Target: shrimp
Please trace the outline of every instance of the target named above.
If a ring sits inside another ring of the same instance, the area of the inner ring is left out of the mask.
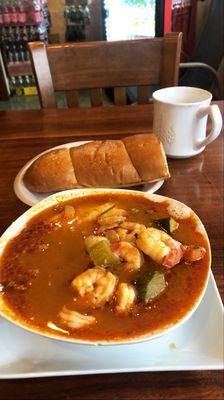
[[[116,294],[116,311],[119,313],[124,314],[128,314],[136,301],[137,295],[136,289],[130,284],[124,283],[119,283],[118,288]]]
[[[113,243],[119,241],[120,239],[119,232],[118,234],[117,230],[116,230],[113,229],[109,230],[105,232],[105,236],[109,241],[109,242]]]
[[[121,260],[125,260],[125,270],[130,271],[135,271],[140,269],[140,268],[144,263],[144,258],[141,252],[132,244],[128,242],[124,241],[120,241],[118,242],[112,243],[110,247],[113,253],[119,256]]]
[[[122,209],[113,208],[108,211],[104,213],[98,217],[97,221],[100,226],[100,227],[98,230],[99,233],[103,232],[108,229],[113,229],[114,227],[118,227],[120,224],[121,223],[125,221],[127,216],[127,211]]]
[[[120,227],[129,231],[136,231],[136,232],[140,230],[145,227],[145,225],[134,222],[128,221],[123,222],[120,226]]]
[[[162,262],[164,258],[170,251],[170,247],[164,243],[164,242],[161,237],[163,232],[159,230],[152,228],[146,228],[140,232],[137,239],[136,238],[136,243],[137,247],[141,250],[147,255],[149,255],[152,259],[160,264],[162,264]]]
[[[139,236],[136,241],[137,247],[159,264],[164,266],[168,268],[171,268],[178,264],[186,253],[186,260],[192,262],[203,258],[205,253],[205,249],[198,246],[201,250],[197,252],[197,256],[193,257],[191,246],[185,246],[178,242],[165,232],[155,228],[147,228],[140,232]]]
[[[139,232],[145,229],[145,225],[133,222],[126,221],[122,223],[118,229],[116,230],[120,237],[120,240],[124,240],[128,242],[134,243],[136,242],[136,238]]]
[[[78,292],[81,297],[87,295],[89,300],[93,307],[97,308],[99,307],[103,307],[106,303],[110,301],[114,293],[117,283],[117,277],[110,272],[101,267],[96,267],[92,268],[85,271],[72,280],[71,284],[72,288]]]
[[[204,256],[206,252],[206,250],[204,247],[196,245],[192,245],[186,246],[183,245],[184,254],[183,257],[186,262],[190,263],[201,260]]]
[[[78,329],[86,327],[96,322],[96,320],[94,316],[83,315],[83,314],[68,309],[64,306],[62,310],[60,311],[59,316],[61,320],[64,325],[71,329]]]
[[[126,222],[121,223],[121,225],[117,228],[106,231],[105,234],[106,237],[111,243],[119,241],[125,241],[133,243],[135,243],[136,237],[136,235],[140,230],[142,226],[144,227],[144,225],[139,224],[134,222],[130,222],[126,221]]]

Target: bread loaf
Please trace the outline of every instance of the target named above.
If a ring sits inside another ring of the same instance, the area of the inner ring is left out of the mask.
[[[139,134],[119,140],[92,141],[83,145],[66,148],[66,147],[50,151],[41,156],[31,164],[24,176],[24,183],[29,190],[36,192],[49,192],[84,187],[124,187],[136,185],[146,182],[152,182],[170,177],[165,154],[161,143],[154,134]]]
[[[81,186],[91,187],[104,186],[124,186],[131,183],[140,182],[141,180],[131,160],[123,142],[120,140],[108,140],[104,141],[94,141],[78,147],[74,147],[70,149],[70,153],[77,181],[78,181]]]

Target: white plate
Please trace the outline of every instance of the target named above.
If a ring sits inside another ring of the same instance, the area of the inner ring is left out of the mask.
[[[39,154],[31,160],[27,162],[19,172],[16,177],[14,181],[14,190],[17,197],[24,203],[30,206],[32,206],[54,193],[38,193],[30,191],[25,185],[23,181],[23,176],[24,178],[25,173],[31,164],[38,158],[42,155],[52,150],[58,149],[64,147],[68,148],[73,147],[79,146],[83,144],[90,142],[88,141],[78,141],[57,146],[47,150]],[[161,187],[165,180],[161,180],[153,183],[142,184],[144,185],[138,186],[138,190],[146,192],[153,193],[157,191]],[[135,187],[130,188],[135,190]]]
[[[129,372],[146,371],[170,371],[193,370],[215,370],[223,368],[223,306],[212,273],[211,273],[207,289],[203,299],[197,310],[190,319],[178,328],[159,338],[138,344],[110,346],[99,346],[79,345],[46,338],[27,331],[0,317],[0,378],[24,378],[54,376]]]

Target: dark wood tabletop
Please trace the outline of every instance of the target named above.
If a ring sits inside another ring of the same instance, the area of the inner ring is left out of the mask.
[[[30,159],[39,153],[49,148],[64,143],[84,139],[84,140],[102,137],[107,138],[116,138],[127,135],[150,131],[152,127],[152,105],[135,105],[130,106],[84,109],[39,110],[19,111],[0,111],[0,234],[21,214],[29,207],[16,198],[13,189],[13,181],[20,168]],[[21,400],[52,399],[62,400],[78,399],[107,400],[186,399],[223,399],[223,371],[202,371],[188,372],[165,372],[99,375],[15,380],[0,380],[0,400]],[[168,159],[171,176],[158,191],[159,194],[174,198],[187,204],[196,212],[203,222],[210,238],[213,259],[212,268],[220,292],[223,299],[223,258],[223,173],[224,169],[223,162],[224,156],[223,133],[218,139],[208,146],[204,152],[193,158],[178,160]],[[223,101],[218,103],[223,113]]]

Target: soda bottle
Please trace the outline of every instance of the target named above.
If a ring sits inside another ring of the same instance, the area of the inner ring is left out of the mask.
[[[11,0],[10,9],[10,23],[13,25],[17,25],[18,21],[17,7],[16,6],[15,2]]]
[[[24,86],[23,82],[23,78],[22,76],[18,76],[17,79],[16,90],[16,94],[19,95],[23,95],[23,86]]]
[[[11,27],[7,27],[6,32],[6,39],[8,50],[8,60],[9,62],[13,62],[14,60],[14,55],[13,42],[14,44],[13,36],[12,32]]]
[[[19,60],[19,54],[17,46],[15,42],[13,42],[12,47],[13,56],[13,60],[14,62],[18,62]]]
[[[30,23],[35,24],[39,24],[43,19],[42,11],[41,9],[41,5],[39,1],[40,0],[31,0],[29,6],[29,15]]]
[[[10,46],[10,41],[8,40],[7,39],[4,43],[4,48],[7,61],[9,62],[13,61],[13,58]]]
[[[4,25],[3,24],[3,0],[0,0],[0,26]]]
[[[32,42],[36,40],[35,39],[34,27],[35,26],[31,25],[28,31],[28,42]]]
[[[22,36],[21,34],[22,38],[24,51],[24,55],[25,61],[29,60],[28,42],[29,41],[28,36],[28,30],[26,26],[23,27]]]
[[[24,88],[29,87],[30,87],[30,80],[29,75],[25,75],[24,84]]]
[[[34,26],[33,29],[33,41],[38,41],[39,39],[39,35],[38,30],[36,26]]]
[[[12,76],[9,83],[10,89],[10,94],[13,95],[16,93],[16,86],[17,84],[16,79],[13,75],[13,78]]]
[[[26,23],[27,19],[26,9],[25,2],[22,0],[17,0],[18,19],[18,23],[22,25],[24,25]]]
[[[9,4],[10,3],[6,2],[3,7],[3,23],[7,25],[10,24],[10,17],[9,10],[10,6],[9,8]]]
[[[19,51],[20,61],[24,61],[26,60],[26,56],[25,54],[26,50],[24,41],[23,40],[23,35],[21,31],[18,36],[19,37],[18,42],[18,47]]]

